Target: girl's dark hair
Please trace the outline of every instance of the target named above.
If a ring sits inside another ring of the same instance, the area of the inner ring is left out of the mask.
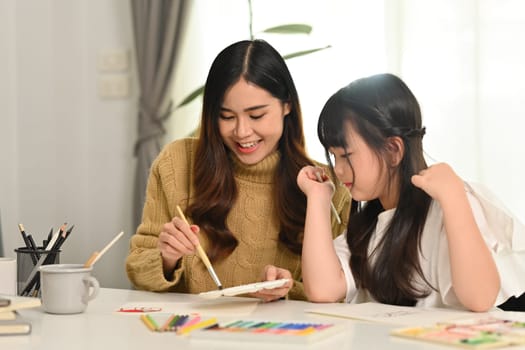
[[[361,136],[364,141],[376,154],[384,168],[387,164],[385,160],[389,138],[396,136],[401,138],[404,144],[404,154],[399,164],[393,169],[388,169],[391,175],[397,173],[396,182],[387,185],[399,187],[399,200],[391,221],[379,244],[373,251],[369,250],[370,239],[375,230],[378,216],[384,210],[378,198],[364,203],[353,202],[347,232],[347,241],[351,256],[349,263],[358,288],[365,289],[379,302],[397,305],[415,305],[417,299],[429,295],[429,287],[433,288],[423,275],[419,261],[420,242],[431,199],[426,193],[411,184],[411,176],[428,167],[423,156],[422,139],[426,129],[422,127],[421,111],[417,100],[405,83],[393,74],[380,74],[356,80],[331,96],[322,110],[318,124],[318,136],[325,149],[327,159],[333,171],[333,166],[327,150],[331,147],[341,147],[346,150],[348,146],[345,131],[348,124]],[[418,276],[426,283],[427,287],[415,283]],[[354,174],[354,183],[367,174]]]
[[[230,152],[224,143],[219,131],[218,122],[225,92],[241,78],[264,89],[283,103],[289,103],[291,111],[284,119],[283,133],[278,144],[278,149],[281,155],[276,171],[273,191],[274,203],[280,224],[279,240],[294,253],[300,254],[302,247],[302,235],[306,210],[306,198],[296,183],[297,175],[302,166],[314,164],[306,155],[300,103],[294,82],[283,58],[271,45],[262,40],[247,40],[235,43],[225,48],[215,59],[211,66],[205,86],[199,138],[196,152],[193,181],[195,190],[194,202],[189,206],[188,211],[194,222],[199,225],[209,238],[210,246],[208,254],[212,261],[226,257],[236,248],[238,241],[226,225],[226,219],[237,196],[237,192]]]

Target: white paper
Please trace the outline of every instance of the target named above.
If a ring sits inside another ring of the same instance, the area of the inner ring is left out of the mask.
[[[280,287],[286,284],[290,280],[286,279],[280,279],[278,280],[259,282],[252,283],[233,287],[227,288],[220,290],[216,290],[207,292],[199,293],[199,296],[209,299],[216,298],[223,296],[232,296],[249,293],[253,293],[259,291],[263,289],[272,289]]]
[[[218,299],[204,300],[188,302],[139,302],[141,301],[126,303],[120,307],[124,310],[142,309],[147,313],[152,313],[187,314],[195,314],[219,316],[249,315],[254,312],[260,300],[255,298],[231,297],[225,297]],[[136,312],[119,312],[120,308],[117,312],[121,314],[136,315]]]
[[[429,308],[397,306],[370,302],[366,303],[354,304],[344,304],[340,303],[334,304],[319,304],[314,308],[306,309],[305,312],[344,318],[363,320],[373,322],[383,323],[406,326],[425,325],[432,325],[436,323],[449,321],[461,318],[481,317],[487,314],[440,308]]]

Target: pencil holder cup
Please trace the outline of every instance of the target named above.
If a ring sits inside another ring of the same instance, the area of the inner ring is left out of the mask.
[[[35,250],[25,247],[21,247],[14,250],[17,255],[17,285],[18,295],[27,295],[32,291],[38,294],[40,282],[39,277],[38,263],[43,258],[41,265],[56,264],[60,263],[60,250],[46,250],[42,248],[38,248]]]

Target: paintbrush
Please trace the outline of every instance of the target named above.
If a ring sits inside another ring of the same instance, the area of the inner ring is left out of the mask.
[[[199,256],[208,270],[212,278],[220,291],[223,288],[221,283],[212,266],[205,252],[199,243],[196,247]],[[180,207],[177,204],[177,210],[179,214],[179,215],[184,222],[189,225],[189,224]]]
[[[95,251],[90,257],[84,264],[84,267],[90,267],[94,265],[107,250],[109,250],[111,247],[124,233],[122,230],[118,235],[113,238],[100,252]]]

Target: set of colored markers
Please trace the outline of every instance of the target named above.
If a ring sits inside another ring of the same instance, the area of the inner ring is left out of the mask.
[[[175,332],[179,335],[185,335],[198,329],[203,329],[217,326],[217,318],[202,319],[199,315],[180,315],[172,314],[161,326],[157,321],[152,314],[142,314],[140,317],[143,322],[151,331],[162,332]]]

